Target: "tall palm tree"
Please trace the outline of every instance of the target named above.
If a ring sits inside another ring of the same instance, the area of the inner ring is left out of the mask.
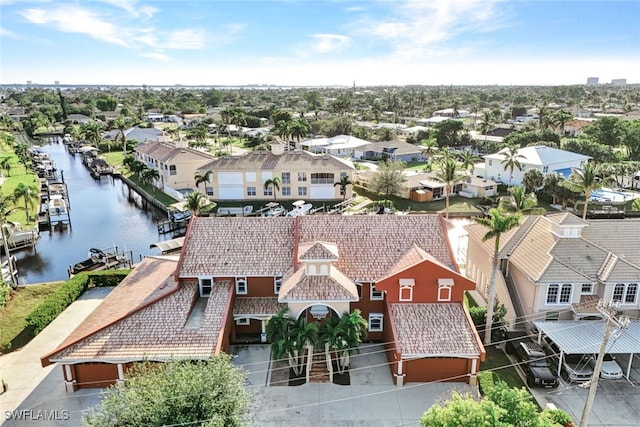
[[[81,125],[80,127],[83,138],[93,144],[97,147],[102,139],[102,133],[103,129],[102,125],[98,122],[94,121],[90,121]]]
[[[338,182],[334,183],[334,187],[339,186],[340,186],[341,193],[343,196],[343,201],[346,200],[346,196],[347,192],[346,190],[348,185],[353,185],[353,183],[351,180],[349,176],[345,175],[346,176],[342,176]]]
[[[185,199],[186,203],[186,207],[192,212],[194,216],[198,216],[202,208],[208,201],[205,195],[199,192],[200,191],[196,191],[189,194]]]
[[[367,321],[363,319],[359,310],[357,309],[350,313],[344,312],[338,323],[338,328],[340,332],[340,336],[335,341],[335,348],[338,352],[338,370],[340,374],[343,374],[350,363],[350,355],[358,352],[358,347],[366,337],[367,325]]]
[[[472,150],[468,148],[463,151],[458,152],[457,155],[461,163],[462,168],[466,171],[471,167],[473,167],[474,163],[479,160],[479,157],[471,151]]]
[[[516,227],[520,224],[521,217],[520,214],[508,214],[499,209],[493,208],[489,210],[489,217],[478,217],[474,218],[475,222],[488,228],[488,230],[481,240],[485,241],[494,238],[494,251],[492,263],[492,271],[489,286],[489,294],[487,304],[484,344],[488,346],[491,342],[491,334],[495,304],[496,290],[496,278],[498,269],[499,261],[500,238],[502,234]]]
[[[501,199],[501,207],[505,210],[512,211],[525,214],[531,211],[537,204],[537,196],[532,192],[527,194],[526,189],[522,186],[514,186],[508,189],[510,197]]]
[[[203,173],[202,174],[199,170],[195,173],[194,178],[196,188],[199,188],[200,183],[205,183],[206,188],[206,184],[210,179],[213,173],[213,171],[212,170],[208,170]]]
[[[279,177],[275,176],[275,177],[268,179],[264,182],[264,188],[266,191],[269,187],[273,187],[273,191],[274,201],[278,200],[277,199],[277,191],[279,191],[280,187],[280,182],[281,182]]]
[[[315,322],[308,322],[305,316],[301,316],[292,326],[290,332],[293,339],[293,351],[290,355],[291,360],[295,363],[292,367],[296,375],[300,375],[304,369],[305,363],[305,350],[311,347],[311,350],[318,342],[318,324]],[[311,351],[310,351],[307,357],[311,357]]]
[[[306,119],[301,117],[291,122],[288,127],[289,136],[294,139],[299,143],[302,138],[306,137],[310,130],[310,126]]]
[[[560,184],[573,192],[584,193],[584,204],[582,218],[584,221],[586,218],[587,210],[592,191],[597,190],[603,187],[603,180],[597,177],[596,172],[596,166],[591,162],[585,164],[583,169],[573,168],[571,174],[568,179],[561,182]]]
[[[4,249],[7,259],[7,263],[9,270],[10,276],[15,283],[15,275],[13,269],[13,265],[10,259],[11,256],[8,245],[8,237],[9,235],[7,231],[8,225],[7,223],[9,215],[10,215],[17,209],[12,206],[14,202],[13,198],[6,195],[0,193],[0,232],[2,237],[2,241]]]
[[[434,155],[438,152],[439,148],[438,144],[436,139],[431,138],[429,139],[425,139],[421,141],[420,150],[420,156],[427,156],[427,165],[431,165]]]
[[[113,122],[113,127],[118,130],[119,139],[122,141],[123,153],[126,157],[127,148],[127,144],[125,132],[128,128],[128,122],[125,117],[119,115]]]
[[[518,148],[512,145],[505,148],[502,153],[505,156],[501,162],[505,171],[509,170],[509,182],[508,187],[510,188],[512,184],[513,173],[516,168],[521,171],[523,167],[520,160],[526,157],[518,153]]]
[[[445,184],[445,211],[446,219],[449,219],[449,196],[452,189],[455,185],[461,182],[466,178],[466,174],[460,173],[458,167],[458,163],[452,158],[445,158],[440,161],[440,170],[436,173],[435,178],[436,180]]]
[[[141,179],[143,183],[150,185],[156,180],[159,178],[159,174],[158,170],[154,168],[150,168],[146,167],[145,169],[141,171],[140,176]],[[155,190],[155,185],[154,188]]]
[[[4,158],[0,159],[0,169],[4,170],[7,174],[7,176],[10,176],[11,165],[10,161],[10,157],[2,157]]]
[[[39,192],[38,188],[32,185],[27,185],[21,182],[16,187],[13,193],[13,197],[16,202],[21,198],[23,199],[24,203],[24,208],[26,216],[26,222],[29,223],[30,221],[30,216],[29,214],[30,210],[34,205],[35,200],[37,200],[39,196]]]

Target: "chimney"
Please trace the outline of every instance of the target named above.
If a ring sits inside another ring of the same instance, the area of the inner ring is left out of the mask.
[[[279,155],[283,154],[285,150],[285,148],[283,144],[279,143],[272,143],[271,146],[271,150],[272,154]]]

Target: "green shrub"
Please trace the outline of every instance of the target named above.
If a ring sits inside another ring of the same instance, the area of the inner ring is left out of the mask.
[[[28,315],[26,320],[27,324],[27,328],[32,328],[34,334],[38,333],[43,329],[83,293],[88,287],[89,279],[86,273],[80,273],[67,281]]]
[[[9,300],[10,298],[10,288],[0,283],[0,310],[2,309]]]
[[[495,380],[495,374],[491,371],[485,371],[478,374],[478,380],[479,390],[482,395],[491,395],[494,386]]]
[[[89,280],[88,288],[99,287],[108,287],[117,286],[131,271],[131,269],[119,269],[117,270],[107,270],[95,272],[87,273]]]

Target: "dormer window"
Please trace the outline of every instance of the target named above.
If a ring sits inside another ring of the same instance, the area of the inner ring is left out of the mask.
[[[383,291],[377,291],[374,284],[371,284],[370,289],[370,300],[372,301],[379,300],[383,300],[384,296],[384,295]]]
[[[243,277],[236,277],[235,282],[236,290],[236,294],[241,295],[246,295],[248,292],[247,280],[246,277],[242,276]]]
[[[200,297],[209,297],[211,294],[212,290],[213,282],[212,278],[200,278],[199,281],[199,289]]]
[[[439,278],[438,281],[438,301],[446,302],[447,301],[451,301],[451,293],[454,283],[453,279],[449,278]]]
[[[275,294],[279,294],[282,283],[283,277],[282,279],[282,275],[277,275],[275,276],[274,277],[274,292]]]
[[[399,301],[412,302],[413,290],[415,283],[414,279],[411,278],[407,279],[399,279]]]

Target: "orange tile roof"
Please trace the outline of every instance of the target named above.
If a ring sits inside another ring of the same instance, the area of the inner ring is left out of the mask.
[[[305,268],[300,268],[294,273],[292,269],[283,277],[283,281],[278,298],[279,302],[316,301],[359,301],[358,292],[355,283],[336,268],[332,266],[329,271],[329,275],[323,276],[310,276],[306,275]]]
[[[484,350],[479,342],[474,327],[461,304],[436,303],[432,304],[422,303],[392,303],[390,307],[390,311],[397,335],[398,349],[403,358],[420,357],[478,357]]]
[[[280,309],[286,307],[286,304],[279,303],[277,297],[236,297],[234,304],[233,312],[234,316],[238,316],[243,315],[248,317],[251,316],[266,316],[277,314]]]
[[[337,247],[334,243],[318,242],[310,242],[312,243],[300,244],[298,252],[299,254],[298,260],[336,260],[339,256]]]

